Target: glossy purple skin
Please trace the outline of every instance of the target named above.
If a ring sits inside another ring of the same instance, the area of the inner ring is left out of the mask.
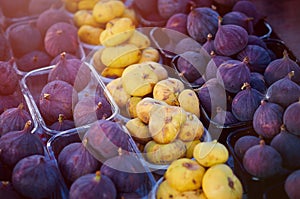
[[[244,155],[249,148],[256,145],[259,145],[260,140],[259,138],[255,136],[248,135],[246,136],[240,137],[236,142],[234,146],[234,151],[236,156],[242,160]]]
[[[16,165],[13,171],[12,182],[15,189],[20,193],[26,197],[31,198],[49,198],[54,195],[58,193],[59,180],[59,176],[58,171],[53,161],[48,160],[42,155],[33,155],[22,159]]]
[[[17,74],[13,67],[14,60],[12,59],[9,61],[0,61],[0,80],[1,78],[0,85],[0,95],[9,95],[14,93],[17,89],[19,79]]]
[[[75,128],[75,124],[74,121],[70,120],[63,120],[62,122],[58,121],[52,124],[49,128],[52,130],[58,131],[62,131],[70,129]]]
[[[236,54],[238,53],[246,47],[248,42],[248,34],[246,30],[242,27],[237,25],[229,24],[225,25],[219,25],[218,29],[215,36],[214,43],[215,48],[217,53],[221,55],[227,56],[231,56]]]
[[[42,51],[32,51],[28,53],[16,60],[17,68],[22,71],[28,72],[29,71],[50,65],[51,58],[46,52]]]
[[[257,45],[247,45],[246,48],[237,54],[237,59],[242,61],[245,57],[248,57],[249,59],[249,64],[248,64],[251,71],[254,72],[264,73],[265,70],[267,66],[271,61],[271,58],[267,50]]]
[[[300,198],[300,193],[299,189],[300,183],[300,170],[297,170],[293,172],[286,178],[284,185],[284,189],[290,199],[296,199]]]
[[[173,14],[180,13],[185,13],[187,9],[187,6],[189,1],[187,0],[179,0],[181,1],[175,0],[157,0],[157,9],[159,14],[162,18],[166,19],[170,18]]]
[[[297,136],[289,132],[284,129],[282,129],[280,133],[273,138],[270,144],[273,147],[280,153],[283,160],[283,167],[295,170],[296,169],[300,169],[300,152],[299,154],[300,148],[300,137]]]
[[[166,28],[176,31],[177,31],[183,34],[187,35],[187,14],[181,13],[177,13],[173,15],[172,15],[168,20],[166,24]]]
[[[259,21],[261,17],[257,10],[255,5],[251,1],[243,0],[244,1],[239,1],[233,6],[232,11],[237,11],[241,12],[245,14],[249,17],[253,17],[254,26],[258,21]]]
[[[215,52],[214,42],[212,36],[213,35],[208,35],[207,37],[207,41],[204,43],[202,47],[203,47],[203,50],[204,48],[209,55],[211,52]]]
[[[284,109],[280,106],[277,104],[265,101],[262,101],[261,104],[256,110],[253,117],[253,127],[256,133],[264,138],[269,139],[273,138],[275,136],[280,133],[280,128],[283,123],[282,121],[283,113]]]
[[[232,104],[232,112],[233,114],[238,120],[243,121],[251,121],[253,118],[254,113],[259,106],[262,99],[263,99],[264,95],[255,89],[254,89],[249,86],[248,88],[237,93],[233,99]]]
[[[221,56],[215,55],[211,57],[211,59],[208,63],[206,68],[205,77],[208,81],[208,79],[216,78],[216,75],[218,67],[224,62],[232,59],[232,58],[225,56]]]
[[[250,84],[251,88],[253,88],[257,90],[263,94],[265,94],[267,89],[267,88],[264,77],[262,74],[255,72],[251,72],[250,77]]]
[[[83,175],[96,172],[100,167],[101,165],[99,161],[93,157],[90,153],[81,142],[79,143],[72,143],[63,148],[58,157],[58,163],[60,170],[62,173],[67,182],[71,183]]]
[[[0,195],[2,198],[13,199],[22,199],[22,196],[15,190],[10,182],[8,182],[0,181]]]
[[[213,119],[212,120],[217,123],[224,126],[230,125],[238,122],[238,121],[232,113],[233,112],[222,110],[218,111],[217,112],[217,113]]]
[[[202,44],[206,43],[207,36],[209,33],[213,35],[213,37],[216,33],[218,28],[218,18],[219,14],[215,11],[210,8],[202,7],[201,7],[193,9],[188,15],[187,24],[187,30],[190,36],[195,40]]]
[[[97,178],[95,174],[87,174],[77,179],[71,186],[69,194],[70,199],[94,198],[111,199],[116,199],[117,197],[117,192],[114,184],[110,178],[105,175],[101,174],[100,179],[100,180],[95,179]]]
[[[232,24],[240,26],[244,28],[248,33],[248,34],[252,34],[254,30],[253,31],[253,26],[252,19],[251,19],[243,13],[241,12],[236,11],[232,11],[225,14],[222,19],[222,24],[226,25],[227,24]]]
[[[218,68],[216,76],[219,82],[224,85],[224,87],[228,92],[235,93],[240,92],[241,88],[245,82],[250,82],[250,71],[246,63],[236,60],[230,60],[223,62]]]
[[[266,98],[271,102],[276,103],[280,105],[285,108],[289,106],[291,104],[298,101],[300,97],[300,86],[291,80],[290,77],[285,77],[275,82],[267,89]]]
[[[300,101],[298,101],[288,106],[285,111],[283,117],[283,123],[285,124],[286,128],[289,132],[294,134],[298,136],[300,136],[300,116],[299,118],[300,112]]]
[[[260,38],[258,36],[254,35],[248,35],[248,45],[257,45],[263,48],[267,49],[266,43]]]

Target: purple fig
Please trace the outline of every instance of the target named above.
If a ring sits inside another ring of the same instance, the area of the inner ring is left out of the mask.
[[[295,102],[288,106],[285,111],[283,117],[283,123],[285,124],[286,128],[289,132],[294,134],[295,135],[300,136],[300,116],[299,118],[300,112],[300,97],[298,102]]]
[[[296,199],[300,198],[300,191],[298,187],[299,187],[300,183],[300,170],[295,170],[297,171],[293,171],[286,179],[284,185],[284,189],[290,199]]]
[[[253,22],[252,24],[253,18],[248,17],[248,16],[241,12],[236,11],[232,11],[227,13],[223,16],[222,24],[226,25],[227,24],[232,24],[240,26],[244,28],[248,33],[248,34],[252,34],[253,32]]]
[[[267,88],[264,77],[262,74],[255,72],[251,72],[250,75],[250,84],[251,88],[255,89],[262,93],[263,94],[265,94],[267,90]]]
[[[237,157],[241,159],[242,160],[247,150],[253,146],[258,145],[261,139],[255,136],[249,135],[245,135],[247,136],[240,137],[236,142],[234,145],[234,151]]]
[[[206,41],[203,45],[202,47],[206,50],[206,52],[210,54],[211,52],[215,51],[214,43],[213,39],[213,35],[209,33],[207,36],[207,40]]]
[[[172,15],[168,20],[166,24],[166,28],[176,31],[177,31],[183,34],[187,35],[187,14],[181,13],[177,13],[173,15]]]
[[[58,63],[61,59],[62,53],[58,55],[51,60],[50,65],[54,65]],[[79,58],[74,55],[69,53],[63,52],[64,54],[64,58],[67,59],[76,59],[77,57],[77,59]]]
[[[216,75],[218,67],[224,62],[233,59],[231,58],[226,56],[222,56],[216,55],[214,51],[212,51],[211,53],[210,51],[211,59],[208,63],[206,68],[205,77],[207,80],[212,78],[216,78]]]
[[[15,92],[17,88],[19,79],[17,74],[13,67],[14,61],[14,59],[12,58],[8,61],[0,61],[0,80],[1,78],[0,87],[0,94],[3,95],[9,95]]]
[[[212,120],[220,125],[225,126],[233,124],[238,122],[238,121],[234,115],[233,116],[232,112],[223,110],[221,107],[217,107],[217,111],[215,112],[217,112],[215,116]]]
[[[241,12],[245,14],[249,17],[252,17],[253,19],[253,23],[255,26],[260,19],[261,19],[261,15],[259,14],[257,9],[253,2],[247,0],[243,0],[235,3],[232,9],[232,11],[237,11]]]
[[[64,131],[70,129],[75,128],[75,126],[74,121],[70,120],[66,120],[65,121],[64,116],[63,114],[59,114],[58,121],[54,123],[49,127],[51,130],[60,131]]]
[[[50,57],[47,53],[43,51],[39,51],[35,50],[28,53],[27,53],[15,61],[19,70],[27,72],[32,70],[47,66],[49,66],[51,58]]]

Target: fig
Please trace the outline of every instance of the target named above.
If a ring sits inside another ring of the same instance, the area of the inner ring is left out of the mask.
[[[202,44],[206,43],[207,36],[210,32],[214,37],[216,33],[218,28],[218,18],[219,14],[217,12],[210,8],[204,7],[199,7],[194,9],[188,14],[187,23],[187,30],[189,35],[195,40]]]
[[[79,59],[66,59],[66,53],[61,53],[61,57],[59,61],[55,64],[55,66],[50,72],[48,76],[48,82],[50,82],[54,80],[61,80],[66,82],[72,85],[78,92],[84,89],[90,81],[91,75],[90,76],[90,71],[87,65]]]
[[[288,107],[291,103],[297,102],[300,96],[300,86],[291,80],[291,79],[294,75],[294,71],[290,71],[287,76],[275,82],[267,89],[266,98],[271,102],[276,103],[280,105],[284,108]]]
[[[212,121],[213,121],[219,124],[220,125],[225,126],[233,124],[238,122],[237,118],[231,113],[233,112],[223,110],[221,107],[217,107],[216,114],[213,118]]]
[[[50,8],[39,15],[37,19],[37,27],[40,31],[43,36],[45,36],[46,33],[49,28],[53,25],[59,22],[62,22],[71,23],[71,19],[66,12],[62,9],[60,9]]]
[[[283,57],[281,58],[276,59],[269,63],[266,69],[265,68],[264,76],[267,84],[270,85],[277,81],[278,80],[284,78],[289,72],[294,71],[294,76],[292,77],[292,81],[297,82],[295,83],[300,84],[300,68],[296,62],[289,58],[288,52],[285,50],[283,53]]]
[[[257,90],[263,94],[265,94],[267,90],[267,88],[265,80],[263,75],[259,73],[255,72],[251,72],[250,75],[250,84],[251,88],[252,88]]]
[[[27,53],[15,61],[17,65],[19,70],[23,71],[28,72],[32,70],[47,66],[51,65],[50,64],[51,59],[49,55],[46,52],[42,51],[35,50],[28,53]]]
[[[248,35],[248,45],[256,45],[261,47],[265,49],[268,49],[266,43],[259,37],[255,35]]]
[[[175,47],[174,52],[175,54],[179,54],[183,53],[187,51],[195,51],[197,52],[202,50],[202,46],[196,41],[193,39],[189,37],[185,37],[187,38],[184,38],[179,41],[178,42]]]
[[[295,169],[300,169],[300,155],[298,152],[300,149],[300,137],[297,136],[287,131],[286,130],[284,126],[281,127],[281,132],[274,137],[271,142],[270,145],[277,150],[280,154],[282,158],[283,162],[283,166],[286,168],[294,170]]]
[[[254,3],[250,1],[244,0],[240,1],[237,1],[234,5],[232,9],[232,11],[237,11],[241,12],[245,14],[249,17],[253,18],[253,23],[255,26],[260,19],[261,19],[261,15],[259,14],[257,9]]]
[[[10,108],[12,108],[16,107],[20,104],[18,99],[15,98],[17,97],[13,94],[9,95],[0,95],[0,115],[6,110]]]
[[[6,181],[0,181],[0,193],[1,197],[11,199],[22,199],[22,197],[13,187],[11,183],[12,182]]]
[[[0,44],[1,42],[0,51],[0,61],[8,61],[10,59],[11,55],[10,53],[11,49],[9,42],[5,35],[3,30],[0,27]]]
[[[117,197],[117,193],[116,188],[114,184],[110,178],[103,174],[99,171],[98,171],[94,174],[87,174],[79,178],[72,184],[70,189],[69,194],[70,199],[94,198],[111,199],[116,199]]]
[[[240,26],[244,28],[248,33],[248,34],[252,34],[253,32],[253,24],[252,22],[253,18],[248,17],[248,16],[241,12],[237,11],[233,11],[226,13],[223,17],[222,24],[226,25],[227,24],[232,24]]]
[[[32,123],[31,120],[28,120],[25,125],[23,130],[19,131],[11,131],[0,138],[0,158],[2,162],[10,166],[14,166],[18,161],[25,157],[35,154],[44,154],[43,145],[41,141],[36,135],[31,133],[31,127]]]
[[[93,123],[86,133],[83,139],[87,139],[87,143],[86,146],[87,148],[93,156],[99,160],[104,161],[109,158],[114,157],[118,155],[118,148],[122,148],[123,150],[128,151],[129,149],[129,135],[123,130],[119,124],[111,121],[101,119]]]
[[[37,15],[41,14],[45,11],[51,7],[52,8],[61,6],[59,0],[30,0],[30,2],[28,8],[29,13],[33,15]]]
[[[77,127],[85,125],[90,124],[100,119],[105,119],[111,116],[112,114],[112,108],[110,104],[107,100],[107,99],[103,97],[94,96],[90,96],[82,99],[77,103],[74,109],[73,114],[75,124]]]
[[[250,84],[245,82],[242,88],[243,90],[237,93],[234,97],[232,103],[232,112],[235,117],[240,121],[249,121],[253,119],[253,117],[254,113],[259,106],[262,99],[263,99],[264,95],[255,89],[251,88]]]
[[[299,101],[293,103],[287,107],[283,115],[283,123],[285,124],[286,128],[289,132],[294,134],[298,136],[300,135],[300,118],[298,117],[300,112],[300,99],[299,97]]]
[[[149,15],[154,12],[157,11],[155,12],[159,11],[156,9],[158,8],[157,5],[157,0],[133,0],[133,5],[141,14],[141,15],[145,16]]]
[[[57,121],[50,126],[49,128],[56,131],[64,131],[70,129],[75,128],[75,126],[74,121],[70,120],[66,120],[65,121],[64,116],[63,114],[59,114],[58,121]]]
[[[77,103],[78,99],[78,95],[76,90],[69,83],[59,80],[55,80],[46,84],[43,88],[40,95],[39,102],[40,111],[42,115],[42,116],[47,124],[52,124],[57,121],[59,114],[63,114],[64,115],[66,119],[72,119],[73,117],[72,109],[73,105]]]
[[[13,58],[12,58],[8,61],[0,61],[0,80],[1,78],[0,87],[0,94],[3,95],[9,95],[15,92],[17,88],[19,79],[17,74],[13,67],[14,62],[15,62]]]
[[[58,170],[55,166],[54,162],[50,160],[46,159],[46,157],[42,155],[33,155],[26,157],[19,161],[16,165],[13,170],[12,180],[12,184],[15,189],[24,196],[30,198],[51,198],[51,196],[56,195],[59,191],[59,177]]]
[[[247,56],[243,61],[233,60],[229,60],[222,63],[218,68],[216,76],[220,84],[224,85],[224,87],[228,92],[235,93],[239,92],[241,87],[242,87],[245,82],[250,82],[250,71],[247,65],[248,61]]]
[[[273,138],[275,135],[279,134],[280,130],[280,126],[282,125],[282,121],[283,113],[284,110],[280,105],[266,101],[267,100],[262,100],[260,105],[256,110],[253,116],[253,127],[256,133],[264,138],[269,139]]]
[[[237,54],[237,59],[242,61],[245,57],[249,57],[249,61],[248,65],[251,71],[262,73],[264,73],[265,70],[267,66],[271,61],[271,58],[267,50],[257,45],[247,45],[242,51]]]
[[[14,56],[19,58],[20,57],[32,51],[41,49],[43,45],[43,41],[42,36],[38,28],[37,28],[35,23],[31,21],[25,23],[19,24],[12,28],[10,30],[8,33],[8,37]]]
[[[284,189],[290,199],[295,199],[300,198],[300,191],[298,187],[299,187],[300,181],[300,170],[297,170],[293,172],[286,178],[284,185]]]
[[[145,169],[139,160],[135,157],[129,154],[125,154],[121,149],[118,150],[119,154],[119,155],[115,157],[109,159],[105,161],[101,167],[100,172],[104,175],[108,176],[112,180],[115,185],[118,192],[134,192],[141,187],[142,187],[146,180],[146,173]]]
[[[57,161],[61,172],[67,182],[72,183],[77,179],[82,176],[86,174],[96,172],[100,167],[100,162],[92,156],[85,146],[86,146],[87,141],[86,139],[81,142],[72,143],[64,147],[60,153],[59,153]]]
[[[159,15],[165,19],[171,18],[170,17],[174,14],[179,13],[184,13],[186,12],[189,1],[187,0],[180,0],[182,1],[174,0],[157,0],[157,8]]]
[[[10,108],[3,112],[0,116],[0,135],[3,135],[11,131],[15,131],[22,130],[24,126],[28,120],[31,120],[31,116],[30,115],[24,108],[24,107],[23,103],[22,103],[17,106],[19,107]],[[30,131],[32,128],[32,126],[30,126]]]
[[[51,60],[50,65],[54,65],[58,63],[61,59],[62,57],[62,53],[58,55]],[[67,59],[74,59],[79,58],[74,55],[69,53],[63,52],[64,54],[64,58]]]
[[[242,27],[237,25],[231,24],[223,25],[221,24],[222,20],[223,19],[219,18],[218,27],[216,34],[215,33],[214,45],[217,53],[221,55],[227,56],[231,56],[236,54],[242,50],[247,46],[248,40],[248,34],[246,30]]]
[[[25,17],[27,14],[28,16],[28,9],[29,1],[31,0],[18,0],[14,1],[6,0],[0,0],[0,4],[4,15],[9,18],[16,18]]]
[[[210,51],[211,58],[212,59],[208,62],[205,73],[205,78],[208,80],[212,78],[216,78],[216,75],[218,67],[224,62],[228,60],[231,60],[232,58],[226,56],[222,56],[216,55],[214,51],[212,51],[211,53]]]
[[[168,19],[166,24],[166,28],[176,31],[177,31],[183,34],[188,35],[187,30],[187,14],[183,13],[178,13],[174,14]]]
[[[197,79],[201,77],[205,72],[206,67],[209,60],[209,56],[204,52],[202,53],[190,51],[187,51],[187,52],[180,54],[180,55],[177,62],[177,68],[180,73],[180,75],[183,75],[189,82],[193,82]]]
[[[260,138],[259,138],[255,136],[249,135],[245,135],[247,136],[240,137],[236,142],[234,145],[234,150],[235,154],[238,158],[242,160],[247,150],[253,146],[258,145],[260,142]]]
[[[259,178],[264,179],[277,175],[281,172],[282,166],[281,166],[283,161],[281,155],[272,147],[268,145],[266,145],[264,140],[260,140],[260,141],[259,145],[256,145],[249,148],[244,155],[243,160],[243,165],[246,171],[250,174],[254,176]]]
[[[77,29],[75,26],[65,22],[58,22],[49,27],[45,35],[44,42],[46,52],[53,57],[54,57],[63,52],[67,52],[72,54],[76,54],[77,51],[79,46],[77,33]]]

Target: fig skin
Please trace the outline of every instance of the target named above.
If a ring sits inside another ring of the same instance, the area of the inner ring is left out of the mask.
[[[236,11],[232,11],[227,13],[223,16],[222,24],[224,25],[228,24],[232,24],[240,26],[244,28],[248,33],[249,34],[253,34],[253,24],[252,22],[253,18],[248,17],[248,16],[241,12]]]
[[[110,104],[107,100],[106,98],[97,96],[90,96],[82,99],[77,103],[74,109],[74,116],[73,114],[75,125],[78,126],[76,127],[85,125],[90,124],[100,119],[105,119],[111,116],[112,114],[112,108]]]
[[[176,13],[178,14],[173,14],[168,20],[166,24],[166,28],[176,31],[177,31],[183,34],[188,35],[187,30],[187,14],[181,13]]]
[[[231,113],[233,112],[223,110],[221,107],[217,107],[217,111],[216,111],[217,113],[213,119],[212,120],[217,123],[225,126],[228,125],[229,125],[239,122],[239,120]]]
[[[232,9],[232,11],[237,11],[241,12],[245,14],[249,17],[253,18],[253,23],[255,26],[260,19],[261,19],[261,15],[259,14],[257,9],[253,2],[249,1],[237,1],[234,5]]]
[[[287,107],[284,113],[283,118],[283,123],[285,124],[286,128],[289,132],[294,134],[295,135],[300,136],[300,116],[299,118],[300,112],[300,99],[299,97],[299,101],[294,103],[293,103]]]
[[[216,75],[218,67],[224,62],[232,59],[232,58],[225,56],[220,56],[215,54],[215,52],[210,52],[211,58],[212,59],[208,62],[205,73],[205,79],[208,80],[214,78],[216,78]]]
[[[61,54],[64,53],[64,58],[67,59],[78,59],[78,57],[72,54],[64,52],[62,52],[62,53],[58,55],[51,60],[50,65],[54,65],[58,63],[61,59]]]
[[[213,35],[209,33],[207,36],[207,38],[206,42],[202,45],[203,49],[205,49],[208,54],[209,52],[210,56],[212,52],[215,52],[214,42],[213,39]]]
[[[188,2],[190,1],[186,0],[182,0],[180,1],[174,0],[157,0],[157,9],[160,16],[165,19],[169,19],[173,14],[180,13],[185,13],[187,8]]]
[[[36,135],[31,133],[31,127],[32,123],[29,119],[26,123],[23,130],[19,131],[12,131],[4,135],[0,138],[0,156],[1,162],[8,165],[12,167],[20,160],[25,157],[35,154],[42,154],[44,153],[43,144],[40,139]]]
[[[265,49],[268,49],[266,43],[259,37],[255,35],[248,35],[248,45],[256,45],[261,47]]]
[[[45,11],[51,7],[52,8],[61,6],[62,2],[60,2],[57,0],[30,0],[30,2],[28,8],[29,13],[33,15],[37,15],[41,14]]]
[[[63,114],[59,114],[58,121],[52,124],[49,128],[56,131],[64,131],[70,129],[75,128],[75,126],[74,121],[70,120],[66,120],[65,121],[64,116]]]
[[[300,198],[300,193],[299,189],[300,181],[300,170],[297,170],[293,172],[286,178],[284,185],[284,189],[290,199],[296,199]]]
[[[11,49],[8,39],[6,37],[2,28],[0,28],[0,44],[1,42],[0,49],[0,61],[8,61],[11,57],[11,52],[10,54]]]
[[[15,62],[14,58],[12,58],[8,61],[0,61],[0,80],[1,78],[0,87],[0,95],[9,95],[14,93],[17,89],[19,79],[17,74],[13,67],[14,62]]]
[[[259,73],[255,72],[251,72],[250,75],[250,85],[252,88],[257,90],[263,94],[265,94],[267,90],[267,88],[265,80],[263,75]]]
[[[117,197],[117,192],[114,184],[110,178],[103,174],[98,171],[97,170],[96,174],[87,174],[77,179],[71,186],[69,194],[70,199],[94,198],[109,199],[116,199]],[[87,190],[89,191],[84,191]]]
[[[2,198],[13,199],[21,199],[23,198],[13,187],[11,183],[12,182],[6,181],[0,181],[0,194]]]
[[[17,107],[20,103],[18,99],[15,98],[17,97],[13,94],[9,95],[0,95],[0,115],[6,110],[12,108]]]
[[[52,124],[57,121],[59,114],[63,114],[64,115],[66,119],[72,119],[73,115],[72,110],[73,104],[76,104],[78,100],[78,95],[76,90],[69,83],[59,80],[55,80],[53,81],[48,83],[44,86],[40,95],[39,102],[40,111],[44,119],[47,124]]]
[[[16,60],[17,68],[22,71],[28,72],[29,71],[50,65],[50,61],[51,59],[49,55],[46,52],[42,51],[35,50],[28,53],[27,53],[18,59]]]
[[[64,147],[62,151],[60,153],[57,160],[58,160],[58,164],[61,172],[64,177],[68,183],[72,183],[77,179],[82,176],[86,174],[95,172],[99,169],[101,165],[100,162],[91,155],[85,146],[86,144],[86,140],[83,140],[83,143],[72,143]]]
[[[31,116],[30,115],[24,108],[24,106],[22,102],[18,107],[14,108],[10,108],[3,112],[0,116],[0,135],[2,135],[2,136],[11,131],[15,131],[22,130],[28,120],[31,120]],[[30,130],[34,127],[30,126]]]
[[[237,157],[242,160],[246,151],[251,147],[259,144],[260,140],[261,139],[255,136],[249,135],[245,135],[247,136],[240,137],[236,142],[234,146],[234,151]]]
[[[14,168],[12,178],[12,183],[15,189],[24,196],[30,198],[51,198],[51,196],[56,195],[58,191],[59,181],[59,176],[58,171],[53,161],[46,159],[46,157],[42,155],[33,155],[26,157],[19,161]]]
[[[6,0],[0,0],[0,4],[4,15],[9,18],[15,18],[24,17],[28,15],[28,11],[27,13],[28,7],[30,0],[18,0],[14,1]]]
[[[264,138],[269,139],[273,138],[275,135],[279,134],[281,125],[282,125],[282,119],[284,110],[280,105],[273,103],[265,101],[267,100],[262,100],[260,105],[256,110],[253,117],[253,127],[256,133]]]

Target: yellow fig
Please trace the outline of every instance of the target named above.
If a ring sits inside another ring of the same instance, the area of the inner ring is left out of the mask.
[[[141,59],[140,57],[139,63],[141,63],[149,61],[155,62],[159,62],[160,58],[160,55],[158,50],[152,47],[148,47],[142,50],[142,52]]]
[[[137,112],[136,108],[137,104],[143,99],[140,97],[131,97],[128,101],[126,105],[126,107],[128,114],[131,118],[137,118],[138,116],[137,117]]]
[[[196,91],[194,91],[190,89],[183,89],[185,90],[181,91],[178,97],[179,106],[181,107],[186,111],[195,114],[199,119],[200,117],[200,109],[199,100],[195,92]]]
[[[158,77],[159,82],[160,81],[168,78],[168,72],[162,64],[156,62],[150,61],[146,61],[148,62],[144,62],[141,64],[150,66],[151,69],[155,72]]]
[[[93,16],[98,23],[106,23],[115,18],[122,16],[124,12],[125,8],[125,6],[123,2],[122,1],[114,0],[112,1],[101,1],[97,2],[93,8]]]
[[[150,39],[146,35],[141,32],[137,30],[135,30],[131,36],[128,41],[128,43],[133,44],[136,46],[140,49],[141,49],[141,50],[146,48],[150,46]]]
[[[180,194],[180,192],[175,189],[174,189],[168,184],[166,180],[165,180],[161,182],[158,187],[156,194],[156,198],[159,199],[176,199]]]
[[[125,125],[130,133],[134,140],[143,144],[145,144],[151,140],[152,140],[151,136],[149,132],[148,126],[142,122],[139,118],[135,118],[130,120]]]
[[[200,140],[195,140],[188,142],[184,142],[186,146],[187,152],[186,151],[186,156],[184,157],[189,158],[191,158],[189,159],[193,158],[193,153],[195,146],[201,142]]]
[[[122,84],[122,80],[121,78],[117,78],[108,83],[107,86],[106,86],[111,95],[116,103],[119,107],[120,108],[125,108],[128,100],[131,96],[123,89]]]
[[[101,71],[101,75],[108,78],[116,78],[121,77],[124,70],[124,68],[116,68],[106,67]]]
[[[95,27],[88,25],[82,25],[78,30],[78,35],[81,41],[88,44],[95,45],[99,45],[100,43],[98,37],[99,39],[99,36],[103,30],[103,29]]]
[[[92,10],[95,5],[99,0],[82,0],[78,2],[78,9],[81,10]]]
[[[77,27],[80,27],[84,25],[90,25],[90,26],[102,28],[103,26],[103,25],[95,21],[95,20],[92,15],[91,11],[85,10],[79,10],[74,14],[73,19],[74,22]]]
[[[187,118],[186,120],[181,127],[179,132],[178,134],[178,138],[185,142],[190,141],[202,139],[201,138],[204,132],[204,127],[202,123],[199,118],[195,115],[190,113],[187,113]]]

